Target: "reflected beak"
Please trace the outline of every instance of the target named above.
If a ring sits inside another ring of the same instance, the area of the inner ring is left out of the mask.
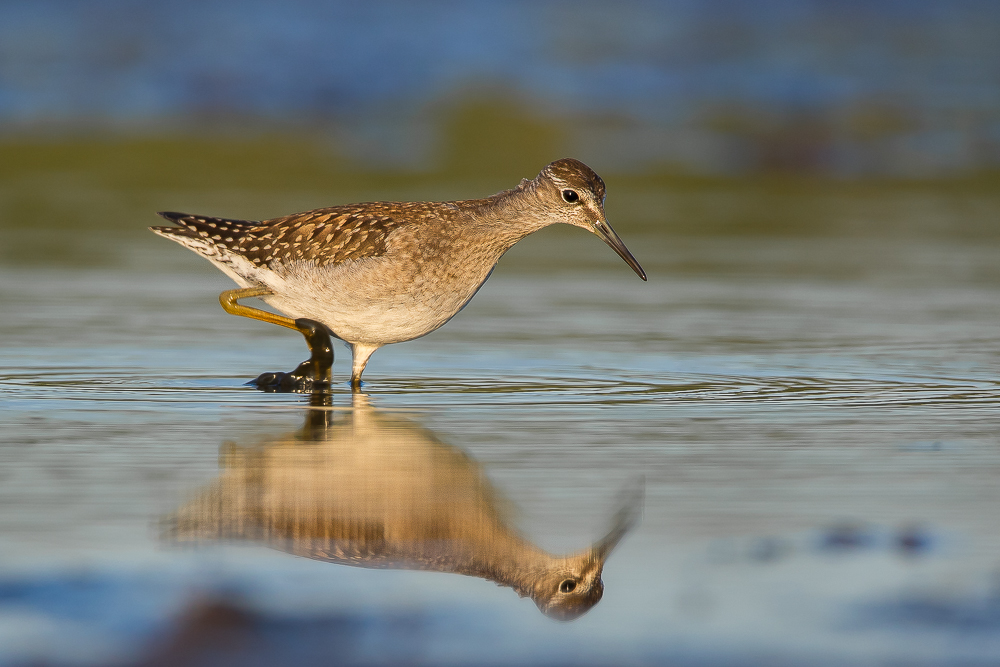
[[[607,221],[602,219],[597,222],[593,225],[594,232],[626,262],[643,281],[647,281],[646,274],[620,238]]]
[[[600,563],[602,567],[604,562],[622,539],[640,520],[644,504],[645,482],[644,478],[639,478],[623,489],[619,496],[619,507],[612,521],[612,525],[607,535],[591,547],[591,553],[595,561]]]

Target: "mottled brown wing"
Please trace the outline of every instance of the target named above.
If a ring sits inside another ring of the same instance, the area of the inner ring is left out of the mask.
[[[267,266],[276,261],[286,262],[298,260],[314,261],[321,266],[385,254],[386,238],[396,229],[410,221],[398,204],[393,207],[375,203],[363,205],[332,207],[265,221],[241,240],[236,250],[257,265]]]
[[[277,262],[286,263],[298,260],[314,261],[321,266],[385,254],[387,237],[399,227],[439,214],[436,204],[421,203],[409,204],[376,202],[320,209],[259,222],[165,212],[159,214],[177,224],[180,228],[159,227],[153,229],[167,236],[200,239],[202,244],[245,257],[256,265],[268,267]]]

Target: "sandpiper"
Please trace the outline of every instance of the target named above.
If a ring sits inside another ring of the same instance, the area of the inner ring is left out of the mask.
[[[515,590],[521,597],[530,597],[544,614],[560,620],[574,620],[599,602],[605,589],[601,573],[610,554],[642,516],[643,483],[630,484],[619,497],[619,507],[606,534],[588,548],[566,555],[552,554],[533,543],[511,523],[511,501],[492,485],[484,469],[467,452],[439,440],[433,433],[406,418],[371,408],[364,393],[354,392],[350,411],[328,411],[330,394],[313,395],[303,429],[246,447],[227,442],[220,452],[220,476],[161,522],[163,537],[173,542],[252,541],[303,557],[354,567],[427,570],[479,577]]]
[[[584,228],[602,238],[645,282],[646,274],[607,221],[604,213],[605,183],[589,166],[569,157],[549,164],[532,180],[523,179],[518,186],[483,199],[441,202],[374,202],[328,207],[259,222],[166,212],[158,214],[180,227],[151,227],[154,232],[179,243],[208,259],[241,286],[219,295],[225,311],[301,331],[310,347],[311,359],[286,376],[312,384],[328,382],[333,358],[327,330],[350,346],[353,357],[351,383],[356,388],[371,354],[381,346],[414,339],[438,329],[464,307],[487,279],[502,255],[523,237],[557,222]],[[237,303],[248,297],[258,297],[287,317]],[[278,376],[266,373],[269,383]]]

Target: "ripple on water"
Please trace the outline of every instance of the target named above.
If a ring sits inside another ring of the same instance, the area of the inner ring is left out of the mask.
[[[712,408],[821,408],[825,405],[848,409],[963,406],[967,410],[1000,408],[1000,383],[960,378],[906,378],[818,377],[763,375],[707,375],[695,373],[671,373],[652,378],[635,375],[617,378],[606,372],[600,376],[557,374],[463,377],[420,376],[402,379],[373,379],[365,382],[365,392],[410,404],[430,403],[442,407],[452,404],[473,406],[482,404],[505,405],[641,405]],[[300,402],[304,397],[267,395],[244,385],[246,378],[192,372],[153,377],[141,368],[79,368],[71,369],[20,369],[0,375],[0,390],[9,408],[43,404],[50,409],[61,404],[71,408],[85,402],[90,409],[175,405],[199,406],[226,404],[266,406]],[[349,396],[348,384],[340,382],[333,387],[334,396]]]

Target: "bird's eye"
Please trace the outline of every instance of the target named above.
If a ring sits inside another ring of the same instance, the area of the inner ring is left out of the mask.
[[[579,197],[578,193],[574,190],[570,189],[562,190],[562,197],[566,202],[570,203],[574,203],[578,201]]]
[[[576,588],[577,584],[574,580],[568,579],[561,582],[559,586],[559,591],[563,593],[570,593]]]

